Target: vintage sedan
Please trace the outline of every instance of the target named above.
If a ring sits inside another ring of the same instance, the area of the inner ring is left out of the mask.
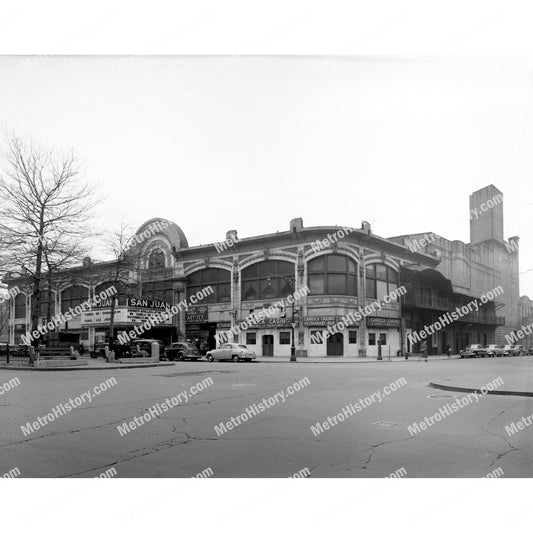
[[[242,360],[251,361],[256,358],[256,353],[248,349],[248,348],[245,344],[231,343],[222,344],[218,349],[209,350],[206,355],[206,359],[210,362],[217,360],[231,360],[235,362],[238,362]]]
[[[504,349],[500,346],[495,344],[491,344],[487,346],[486,351],[488,356],[491,357],[500,357],[504,355]]]
[[[523,354],[524,353],[523,346],[521,345],[506,345],[503,347],[504,355],[509,356],[518,356]]]
[[[460,353],[460,358],[468,358],[481,356],[484,357],[487,355],[487,352],[483,345],[477,344],[471,344],[464,349]]]
[[[188,342],[174,342],[166,349],[165,353],[167,357],[170,361],[188,359],[192,360],[196,360],[202,356],[195,344]]]

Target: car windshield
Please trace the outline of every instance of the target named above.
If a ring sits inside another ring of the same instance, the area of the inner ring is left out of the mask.
[[[190,349],[194,349],[197,347],[192,343],[187,343],[186,346]]]
[[[243,349],[247,349],[247,346],[245,345],[238,345],[239,348]]]

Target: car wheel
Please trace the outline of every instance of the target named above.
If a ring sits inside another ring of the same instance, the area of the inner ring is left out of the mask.
[[[206,357],[206,358],[208,362],[212,362],[214,361],[214,357],[210,354],[209,353]]]
[[[178,358],[178,360],[183,361],[185,358],[185,354],[183,352],[179,352],[177,356]]]
[[[233,355],[232,360],[234,362],[239,362],[239,360],[240,360],[238,355]]]

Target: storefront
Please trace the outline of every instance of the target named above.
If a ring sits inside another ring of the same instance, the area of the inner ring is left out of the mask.
[[[151,318],[155,318],[163,311],[170,311],[171,305],[164,301],[134,298],[127,298],[124,306],[117,305],[114,310],[114,332],[115,336],[132,331],[134,327],[144,324]],[[103,345],[109,343],[109,333],[111,314],[110,301],[106,301],[81,314],[81,329],[87,332],[85,341],[81,340],[87,349],[93,350],[95,346]],[[140,337],[158,339],[169,345],[176,333],[171,316],[167,319],[159,322],[157,326],[151,327],[146,333],[141,333]]]
[[[367,337],[367,355],[370,357],[377,357],[379,350],[379,346],[381,346],[382,357],[387,358],[396,356],[401,344],[400,336],[401,320],[398,318],[392,318],[373,316],[366,317]]]

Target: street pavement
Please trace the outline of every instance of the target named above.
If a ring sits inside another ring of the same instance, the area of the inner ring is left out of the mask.
[[[426,363],[417,359],[351,364],[297,362],[282,364],[179,362],[173,366],[148,368],[58,372],[19,372],[0,369],[0,386],[17,376],[21,383],[0,396],[0,475],[18,467],[22,477],[93,477],[113,467],[119,477],[190,477],[207,470],[215,477],[289,477],[303,470],[313,477],[384,477],[399,471],[406,477],[483,477],[500,468],[504,477],[529,477],[533,475],[533,425],[522,424],[522,429],[509,436],[505,427],[533,414],[533,398],[489,395],[469,398],[468,394],[429,388],[429,382],[468,384],[470,378],[476,388],[501,377],[500,390],[518,385],[533,390],[530,379],[533,357],[514,358],[462,360],[437,359]],[[116,428],[141,416],[151,407],[184,392],[209,377],[213,383],[187,401],[165,411],[122,436]],[[26,435],[20,427],[52,412],[53,408],[81,395],[110,378],[116,378],[116,385]],[[252,406],[247,422],[242,418],[220,436],[213,427],[230,422]],[[413,434],[407,429],[440,411],[447,414],[431,418],[425,429]],[[326,428],[329,416],[331,426],[315,436],[310,426]],[[397,390],[387,395],[383,389],[395,381]],[[344,416],[331,419],[349,404],[353,406]],[[299,389],[289,396],[288,387],[299,382]],[[453,412],[451,403],[465,402]]]

